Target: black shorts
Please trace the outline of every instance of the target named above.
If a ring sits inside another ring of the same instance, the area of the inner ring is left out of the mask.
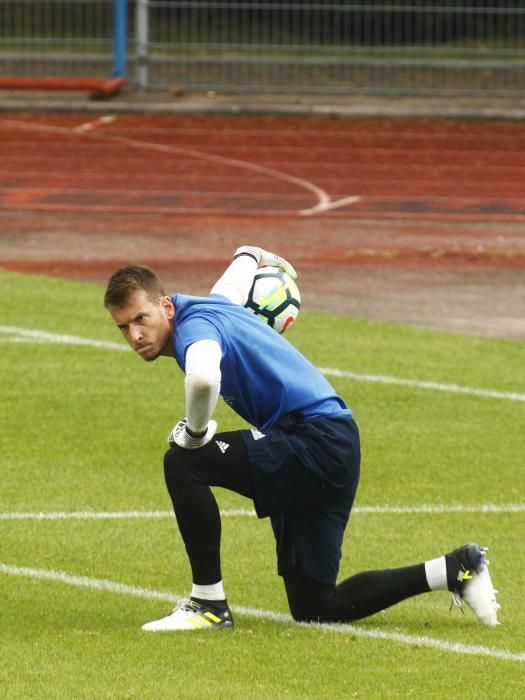
[[[343,537],[358,485],[360,465],[360,445],[357,425],[350,416],[324,417],[306,420],[299,414],[292,414],[265,433],[255,430],[241,431],[248,454],[252,475],[255,508],[259,518],[270,516],[276,540],[279,575],[294,567],[310,578],[324,583],[335,584],[339,568]]]

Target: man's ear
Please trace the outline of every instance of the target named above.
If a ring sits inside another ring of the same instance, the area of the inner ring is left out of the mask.
[[[169,320],[173,319],[175,315],[175,309],[171,297],[167,296],[163,296],[161,299],[161,305],[165,311],[166,315]]]

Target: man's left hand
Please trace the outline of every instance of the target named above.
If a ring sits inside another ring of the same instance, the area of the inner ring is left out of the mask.
[[[240,255],[248,255],[256,260],[258,267],[270,266],[274,266],[279,268],[286,272],[293,280],[297,279],[297,274],[293,266],[285,259],[278,255],[255,246],[241,246],[234,252],[234,259]]]

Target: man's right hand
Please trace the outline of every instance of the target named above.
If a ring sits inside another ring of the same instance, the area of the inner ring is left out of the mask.
[[[211,441],[214,436],[218,426],[217,422],[213,420],[209,421],[205,432],[201,435],[190,434],[185,417],[176,424],[168,436],[167,442],[171,446],[176,445],[184,449],[192,450],[199,449]]]

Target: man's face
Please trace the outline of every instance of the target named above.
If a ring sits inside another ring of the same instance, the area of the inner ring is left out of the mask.
[[[136,352],[146,361],[152,361],[161,355],[173,356],[173,329],[174,307],[169,297],[162,297],[157,301],[151,301],[145,290],[138,290],[132,293],[125,305],[119,307],[110,306],[109,311],[116,324],[131,347]]]

